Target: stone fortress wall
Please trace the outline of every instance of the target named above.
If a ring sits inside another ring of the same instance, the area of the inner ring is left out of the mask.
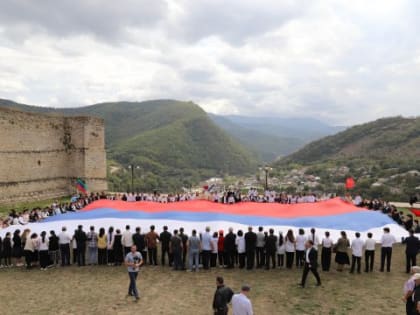
[[[30,113],[0,107],[0,203],[13,203],[18,201],[39,200],[71,195],[76,192],[75,185],[75,178],[81,178],[85,180],[89,191],[103,191],[107,189],[106,172],[106,157],[104,141],[104,122],[101,118],[85,117],[70,117]]]

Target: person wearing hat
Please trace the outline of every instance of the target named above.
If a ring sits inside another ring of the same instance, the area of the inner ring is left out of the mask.
[[[411,269],[412,276],[405,282],[403,289],[404,294],[402,298],[402,299],[406,304],[406,313],[407,315],[411,315],[413,313],[414,305],[413,298],[412,296],[416,285],[415,282],[414,275],[420,273],[420,267],[418,266],[412,266]]]
[[[232,309],[233,315],[253,315],[253,311],[252,304],[248,297],[249,293],[251,289],[249,285],[243,285],[241,289],[241,292],[233,295],[232,300]]]

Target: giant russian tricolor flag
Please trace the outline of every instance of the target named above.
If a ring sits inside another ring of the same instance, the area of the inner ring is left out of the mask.
[[[250,226],[256,227],[263,226],[266,230],[273,227],[277,234],[280,230],[285,234],[289,228],[295,231],[299,228],[307,229],[316,228],[321,238],[325,230],[330,232],[332,237],[335,241],[342,230],[346,231],[349,237],[353,238],[355,232],[361,232],[364,239],[367,232],[372,232],[376,240],[380,239],[384,226],[389,227],[392,233],[399,240],[403,237],[407,236],[407,232],[386,215],[376,211],[372,211],[356,207],[337,198],[322,202],[287,205],[272,203],[258,203],[244,202],[231,205],[221,204],[203,200],[168,203],[142,202],[131,202],[104,200],[95,201],[83,209],[77,212],[58,215],[50,217],[39,223],[33,223],[22,226],[12,226],[0,231],[0,235],[4,236],[7,231],[13,232],[16,228],[30,228],[32,232],[37,232],[54,230],[58,233],[64,225],[70,233],[81,223],[87,231],[92,224],[97,230],[101,227],[107,229],[111,226],[124,230],[127,224],[133,228],[139,226],[143,232],[148,231],[150,225],[155,225],[158,232],[165,224],[171,230],[183,227],[189,235],[193,228],[200,232],[208,225],[213,231],[226,230],[231,227],[245,231]]]

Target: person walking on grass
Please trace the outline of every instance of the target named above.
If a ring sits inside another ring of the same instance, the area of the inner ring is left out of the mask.
[[[134,301],[138,301],[139,299],[139,293],[138,291],[136,282],[140,267],[143,265],[143,259],[140,252],[137,251],[137,249],[136,245],[132,245],[130,249],[130,252],[126,254],[125,260],[125,264],[127,267],[130,283],[129,281],[128,296],[132,296],[134,297]]]
[[[232,298],[232,309],[233,315],[253,315],[253,311],[252,304],[248,297],[249,293],[251,289],[248,285],[244,285],[241,289],[241,292],[237,294],[234,294]]]
[[[306,279],[309,272],[310,271],[312,272],[317,281],[317,286],[321,286],[321,282],[320,277],[317,270],[318,266],[318,260],[317,262],[318,254],[318,253],[314,246],[314,244],[312,240],[308,240],[305,244],[306,252],[305,250],[304,260],[305,262],[303,271],[302,278],[300,285],[303,289],[305,287]]]
[[[233,291],[228,287],[224,285],[224,281],[223,277],[218,276],[216,279],[216,285],[217,287],[214,296],[213,303],[213,307],[214,315],[227,315],[228,313],[228,304],[231,300],[233,295]]]

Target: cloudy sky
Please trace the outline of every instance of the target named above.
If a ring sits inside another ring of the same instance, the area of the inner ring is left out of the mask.
[[[354,0],[350,1],[308,0],[211,0],[207,1],[195,0],[136,0],[109,1],[101,0],[42,1],[2,0],[0,4],[0,97],[30,104],[59,107],[81,106],[106,101],[169,98],[194,101],[209,112],[227,114],[314,117],[333,124],[347,125],[393,115],[418,116],[420,104],[420,0]]]

